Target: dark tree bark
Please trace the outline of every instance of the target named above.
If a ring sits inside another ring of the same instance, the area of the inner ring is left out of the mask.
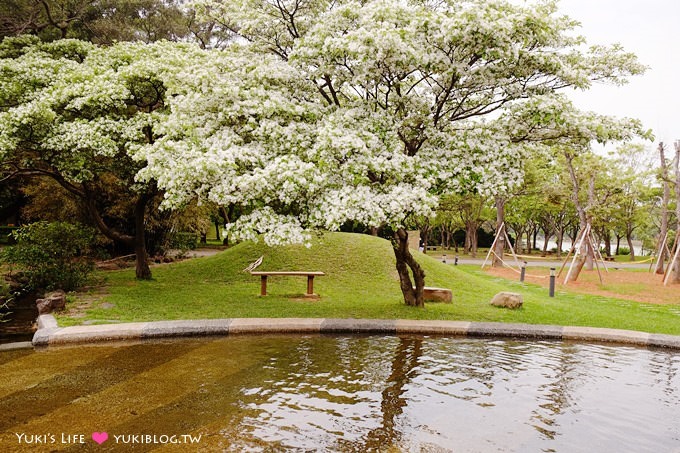
[[[680,231],[680,141],[676,141],[674,144],[676,153],[674,165],[675,179],[676,207],[676,243],[680,237],[679,233]],[[680,283],[680,257],[674,261],[671,271],[670,282],[676,284]],[[680,245],[680,244],[675,244],[676,250]]]
[[[606,230],[605,231],[603,235],[603,236],[605,247],[606,256],[611,258],[611,236],[610,231]]]
[[[549,242],[552,237],[552,233],[549,227],[546,227],[542,229],[542,230],[544,234],[544,239],[542,251],[541,256],[543,257],[547,256]]]
[[[526,247],[525,252],[526,250],[527,255],[530,255],[531,254],[532,246],[532,232],[528,230],[526,234]]]
[[[400,286],[406,305],[420,307],[424,307],[424,297],[423,292],[425,284],[425,273],[421,267],[410,253],[408,241],[408,232],[402,228],[394,232],[392,243],[396,261],[396,267],[400,280]],[[412,274],[413,280],[411,278]]]
[[[142,194],[136,203],[134,213],[135,223],[134,247],[136,258],[136,279],[149,280],[153,277],[149,266],[145,237],[145,215],[147,206],[149,199],[146,194]]]
[[[466,228],[465,251],[473,258],[475,258],[478,246],[478,231],[479,223],[475,221],[466,222]]]
[[[629,248],[630,252],[629,256],[630,261],[635,261],[635,252],[632,239],[633,229],[632,229],[630,224],[628,224],[627,227],[626,234],[626,238]]]
[[[221,240],[220,228],[220,224],[218,220],[215,220],[214,223],[216,235],[216,240],[219,241]]]
[[[563,245],[564,231],[563,229],[558,229],[556,233],[556,245],[557,247],[556,256],[558,259],[561,258]]]
[[[228,208],[228,209],[222,206],[219,207],[219,212],[223,219],[225,224],[229,224],[234,216],[234,212],[235,208],[232,203]],[[225,231],[223,242],[223,246],[229,246],[229,241],[228,235]]]

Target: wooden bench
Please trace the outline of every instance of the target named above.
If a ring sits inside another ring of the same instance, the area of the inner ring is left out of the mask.
[[[267,280],[268,276],[307,276],[307,291],[304,297],[314,298],[318,298],[318,295],[314,294],[313,285],[314,276],[324,276],[325,272],[315,271],[254,271],[249,274],[261,277],[261,296],[267,296]]]

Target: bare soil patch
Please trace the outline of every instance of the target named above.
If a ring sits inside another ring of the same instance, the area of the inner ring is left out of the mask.
[[[582,271],[577,281],[564,285],[567,268],[556,281],[556,291],[565,290],[573,292],[616,298],[640,302],[658,304],[680,304],[680,285],[674,284],[663,285],[663,276],[644,271],[622,270],[612,270],[605,272],[601,270],[603,283],[601,284],[596,270],[590,271]],[[525,282],[539,285],[547,288],[549,284],[549,269],[543,268],[527,268]],[[511,280],[519,280],[519,271],[508,268],[486,268],[485,270],[488,274]]]

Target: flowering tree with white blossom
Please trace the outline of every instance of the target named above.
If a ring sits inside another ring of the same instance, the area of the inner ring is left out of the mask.
[[[171,99],[172,119],[165,124],[162,138],[140,150],[138,157],[149,163],[138,176],[145,181],[155,180],[166,193],[165,205],[177,206],[198,195],[220,204],[237,203],[248,213],[229,226],[241,238],[254,238],[261,233],[267,243],[305,242],[312,229],[336,229],[347,220],[356,220],[370,226],[390,225],[394,230],[393,246],[404,299],[408,305],[423,306],[424,273],[409,251],[405,220],[409,215],[429,215],[443,193],[470,190],[491,195],[522,181],[520,161],[528,141],[541,139],[530,125],[525,136],[508,120],[509,108],[533,101],[539,113],[524,117],[539,125],[553,120],[540,115],[540,103],[555,103],[550,94],[565,87],[585,88],[597,80],[622,83],[626,77],[644,70],[634,57],[617,46],[584,48],[583,39],[572,34],[578,23],[557,13],[556,1],[544,1],[522,7],[503,1],[472,0],[435,2],[396,0],[236,0],[229,2],[198,0],[193,3],[198,12],[239,35],[231,48],[212,58],[210,65],[190,70],[184,88]]]
[[[136,278],[147,279],[151,277],[145,244],[146,221],[151,202],[158,192],[154,182],[143,183],[134,181],[138,171],[146,165],[144,161],[134,160],[133,156],[141,146],[152,144],[159,136],[157,131],[166,118],[166,97],[181,81],[176,78],[184,65],[195,65],[207,54],[196,46],[169,43],[145,44],[120,43],[110,47],[98,47],[79,40],[63,40],[45,44],[30,35],[15,38],[6,38],[0,45],[0,180],[18,177],[40,177],[53,179],[83,205],[92,221],[105,236],[136,251]],[[127,197],[133,205],[134,232],[123,231],[103,214],[109,200],[106,195],[107,191],[116,190],[121,198]]]

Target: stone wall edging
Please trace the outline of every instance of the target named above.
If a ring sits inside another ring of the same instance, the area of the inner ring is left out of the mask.
[[[240,318],[166,321],[111,324],[66,327],[60,328],[52,315],[41,315],[38,320],[39,329],[35,334],[32,342],[34,347],[69,344],[125,340],[142,340],[158,338],[200,336],[220,336],[244,334],[280,333],[319,334],[361,333],[366,334],[420,334],[477,337],[497,337],[527,339],[549,339],[587,342],[592,341],[680,349],[680,336],[615,329],[589,327],[480,322],[423,320],[346,319],[336,318]]]

